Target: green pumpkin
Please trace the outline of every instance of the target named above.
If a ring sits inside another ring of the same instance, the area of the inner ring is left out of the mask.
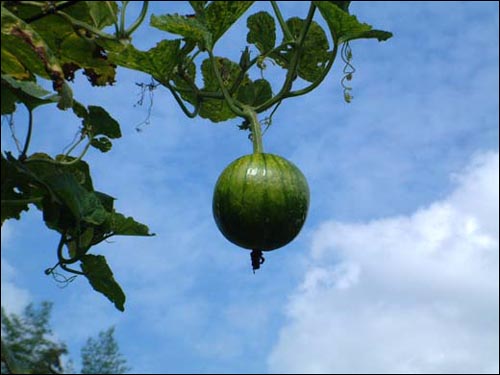
[[[216,184],[213,199],[213,214],[218,228],[229,241],[243,248],[265,251],[273,250],[284,246],[293,240],[299,233],[306,219],[310,197],[308,184],[302,172],[291,162],[279,156],[265,153],[254,153],[239,158],[231,163],[221,174]]]

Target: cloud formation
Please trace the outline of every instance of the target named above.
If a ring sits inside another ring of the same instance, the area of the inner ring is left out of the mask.
[[[2,253],[1,262],[1,288],[2,306],[6,311],[8,313],[13,313],[20,314],[25,307],[31,302],[31,296],[29,291],[16,285],[16,275],[17,273],[14,267],[6,260],[4,258]],[[1,247],[3,252],[6,244],[8,244],[11,239],[13,234],[13,230],[9,223],[7,222],[1,226]]]
[[[282,330],[268,361],[270,371],[280,373],[496,373],[499,367],[499,156],[497,152],[478,155],[466,170],[452,177],[458,186],[449,196],[407,216],[400,216],[363,223],[348,224],[332,221],[323,223],[313,236],[309,265],[302,283],[291,297],[287,308],[288,322]]]

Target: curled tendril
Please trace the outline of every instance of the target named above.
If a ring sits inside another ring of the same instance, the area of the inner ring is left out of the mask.
[[[45,274],[47,275],[51,275],[53,279],[57,282],[59,287],[63,288],[67,287],[70,283],[74,281],[77,276],[78,275],[74,275],[70,277],[66,277],[66,276],[60,273],[56,272],[56,268],[61,265],[58,262],[56,265],[52,267],[45,270]]]
[[[23,152],[22,151],[22,148],[21,143],[17,137],[16,135],[14,118],[13,114],[9,114],[5,115],[2,115],[2,126],[4,122],[4,121],[8,124],[11,134],[11,136],[14,142],[19,153]]]
[[[149,101],[147,107],[147,113],[145,119],[136,125],[136,132],[142,132],[142,126],[150,124],[150,120],[154,101],[154,90],[161,84],[155,83],[152,79],[151,82],[147,84],[145,83],[135,83],[140,89],[139,99],[137,101],[134,105],[134,107],[139,106],[143,106],[146,95],[147,94]]]
[[[351,81],[352,77],[356,70],[352,64],[351,65],[352,59],[352,51],[350,47],[349,42],[345,42],[342,46],[341,51],[341,56],[342,60],[345,64],[343,71],[344,75],[341,81],[341,84],[344,90],[344,100],[348,103],[350,103],[353,97],[352,97],[350,92],[353,88],[346,84],[346,81]]]

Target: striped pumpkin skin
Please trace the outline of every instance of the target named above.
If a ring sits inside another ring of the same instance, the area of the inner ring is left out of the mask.
[[[299,233],[306,219],[310,196],[308,184],[302,172],[293,164],[280,156],[264,153],[256,153],[241,157],[232,162],[221,174],[216,184],[213,199],[213,214],[218,228],[229,241],[243,248],[265,251],[277,249],[291,242]]]

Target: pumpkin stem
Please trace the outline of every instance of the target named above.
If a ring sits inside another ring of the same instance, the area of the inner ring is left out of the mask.
[[[263,147],[262,136],[261,126],[257,118],[256,112],[250,106],[245,106],[244,109],[245,117],[250,124],[252,137],[253,147],[253,154],[259,153],[264,153]]]
[[[265,261],[265,258],[263,257],[262,252],[261,250],[257,250],[253,249],[251,253],[251,258],[252,262],[253,272],[255,275],[255,270],[259,269],[261,264],[262,265]]]

